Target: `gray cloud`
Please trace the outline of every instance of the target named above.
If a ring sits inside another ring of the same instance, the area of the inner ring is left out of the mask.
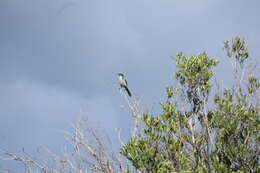
[[[101,126],[106,126],[106,130],[110,130],[119,125],[116,119],[116,114],[115,107],[110,102],[109,98],[105,96],[86,99],[73,92],[60,88],[36,84],[29,81],[16,81],[11,83],[1,83],[1,95],[2,99],[0,100],[1,110],[1,137],[5,140],[2,140],[2,144],[16,150],[26,146],[29,146],[33,143],[38,144],[35,146],[39,146],[42,144],[48,144],[47,140],[55,140],[63,138],[62,131],[69,130],[76,119],[80,118],[83,114],[89,118],[90,122],[95,122],[100,123]],[[104,111],[111,116],[104,116]],[[112,121],[108,124],[106,121]]]

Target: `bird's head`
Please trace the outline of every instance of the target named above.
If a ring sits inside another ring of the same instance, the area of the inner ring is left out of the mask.
[[[121,73],[118,73],[118,76],[124,77],[125,76]]]

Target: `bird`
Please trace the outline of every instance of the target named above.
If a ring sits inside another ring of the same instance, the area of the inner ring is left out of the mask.
[[[126,79],[124,78],[124,74],[120,73],[118,73],[118,81],[120,85],[120,87],[125,89],[129,96],[130,97],[131,97],[131,93],[128,88]]]

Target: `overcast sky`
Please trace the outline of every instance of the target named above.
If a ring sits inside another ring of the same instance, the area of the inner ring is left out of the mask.
[[[204,0],[56,0],[0,0],[0,148],[19,153],[24,147],[26,151],[34,152],[41,145],[47,146],[56,152],[60,151],[65,142],[62,131],[70,130],[71,125],[82,115],[86,115],[92,123],[100,127],[110,135],[115,135],[115,128],[122,128],[124,141],[128,139],[132,120],[127,113],[127,109],[121,108],[125,103],[117,88],[117,73],[121,72],[125,74],[129,84],[129,88],[134,95],[140,98],[145,108],[151,112],[158,111],[158,102],[164,100],[165,85],[174,84],[172,74],[175,70],[174,63],[170,57],[181,51],[186,55],[192,55],[205,51],[212,57],[216,57],[222,62],[216,70],[219,80],[228,81],[229,65],[224,61],[225,55],[221,49],[223,45],[223,40],[239,35],[248,41],[251,54],[255,57],[259,56],[260,6],[260,0],[220,0],[214,1]],[[0,167],[12,167],[13,165],[6,162],[0,162]]]

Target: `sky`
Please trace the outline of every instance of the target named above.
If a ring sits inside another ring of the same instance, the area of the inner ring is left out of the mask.
[[[0,0],[0,148],[19,153],[23,148],[29,152],[35,152],[38,147],[43,145],[58,153],[66,142],[63,132],[70,130],[72,125],[82,116],[87,116],[91,125],[99,127],[113,138],[116,138],[115,128],[122,129],[123,140],[127,141],[133,121],[127,110],[125,101],[118,89],[117,80],[117,73],[124,73],[127,79],[131,91],[134,96],[140,99],[145,110],[154,114],[159,111],[159,102],[165,100],[165,85],[176,84],[172,74],[176,69],[170,56],[175,56],[179,51],[188,56],[195,55],[205,50],[209,55],[222,61],[215,71],[220,82],[228,83],[230,78],[230,66],[222,49],[224,40],[229,39],[238,35],[247,40],[252,57],[257,59],[260,54],[259,50],[260,38],[257,34],[260,30],[260,2],[256,0],[245,1],[241,0],[220,0],[216,1],[198,0],[194,1],[184,0],[85,0]],[[17,164],[0,161],[0,168],[7,167],[15,169]]]

